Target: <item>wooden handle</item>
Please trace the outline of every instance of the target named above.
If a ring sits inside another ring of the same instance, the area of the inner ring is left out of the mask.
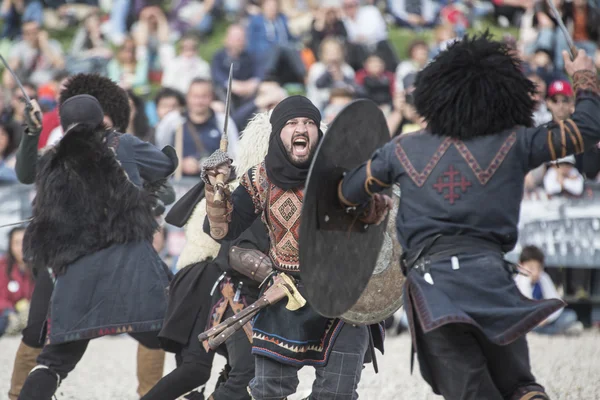
[[[264,297],[259,300],[253,304],[247,307],[239,313],[233,316],[228,318],[222,322],[218,325],[198,335],[198,340],[202,342],[214,336],[219,334],[229,327],[236,324],[240,319],[244,319],[248,316],[252,316],[260,310],[270,304],[268,302]]]
[[[224,201],[224,192],[223,194],[224,187],[225,181],[224,183],[224,178],[225,178],[223,174],[218,174],[216,178],[215,187],[214,198],[213,200],[216,206],[222,206]]]
[[[224,343],[224,342],[236,332],[244,327],[244,325],[250,321],[258,311],[257,309],[256,311],[252,313],[244,318],[238,321],[233,325],[224,330],[217,336],[212,337],[208,340],[208,344],[210,348],[214,350]]]

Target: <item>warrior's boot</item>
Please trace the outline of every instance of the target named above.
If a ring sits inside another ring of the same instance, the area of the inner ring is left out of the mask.
[[[46,366],[42,365],[38,365],[32,369],[27,378],[18,398],[20,400],[51,400],[60,385],[61,381],[60,376],[55,372],[51,370]]]
[[[537,385],[533,385],[520,388],[515,392],[511,398],[511,400],[550,400],[550,397],[547,395],[542,387]]]
[[[139,343],[137,355],[137,367],[138,387],[137,392],[140,397],[142,397],[148,393],[158,382],[163,376],[164,369],[165,353],[164,351],[159,349],[155,350],[148,348]]]
[[[30,371],[37,365],[36,362],[37,358],[41,352],[43,348],[35,348],[27,346],[24,342],[21,341],[15,357],[11,381],[11,385],[8,394],[9,400],[17,400],[22,387]]]

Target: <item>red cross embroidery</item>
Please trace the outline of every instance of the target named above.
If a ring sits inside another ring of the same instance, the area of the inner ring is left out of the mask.
[[[448,200],[451,205],[460,198],[460,192],[465,193],[468,187],[472,185],[462,174],[451,165],[450,165],[447,171],[442,174],[433,186],[437,190],[439,194],[444,194],[444,199]],[[458,193],[455,192],[455,188],[459,189]],[[447,188],[448,189],[447,193],[444,193]],[[459,178],[458,181],[454,178]]]

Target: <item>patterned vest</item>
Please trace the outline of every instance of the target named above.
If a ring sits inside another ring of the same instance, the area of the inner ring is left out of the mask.
[[[264,162],[250,169],[241,179],[241,185],[245,187],[253,201],[256,213],[262,213],[262,219],[268,229],[271,243],[269,254],[276,268],[282,271],[294,273],[299,273],[299,253],[298,249],[300,220],[304,187],[287,190],[280,189],[268,179]]]

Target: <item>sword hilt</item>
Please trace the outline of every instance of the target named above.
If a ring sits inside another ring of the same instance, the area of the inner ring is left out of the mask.
[[[243,310],[239,313],[233,316],[228,318],[224,321],[218,325],[198,335],[198,339],[201,343],[206,340],[219,334],[236,323],[245,318],[249,315],[253,315],[270,304],[268,299],[263,297],[253,304],[249,306]]]

